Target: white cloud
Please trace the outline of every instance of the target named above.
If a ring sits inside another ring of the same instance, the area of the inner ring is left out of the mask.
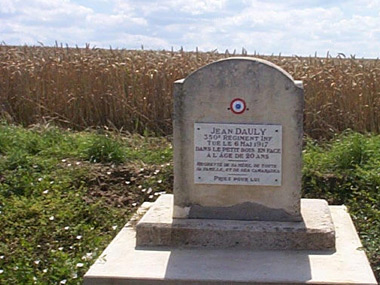
[[[304,1],[300,0],[279,1],[249,0],[243,1],[221,0],[91,0],[31,0],[27,1],[15,0],[1,0],[0,9],[0,41],[4,40],[7,44],[36,44],[38,40],[48,45],[56,41],[71,44],[91,43],[101,47],[138,48],[141,44],[150,49],[166,49],[184,47],[193,51],[197,46],[202,50],[217,50],[221,51],[245,48],[250,52],[256,51],[262,54],[280,53],[287,54],[310,55],[317,51],[321,56],[327,52],[353,54],[369,57],[378,57],[380,53],[375,43],[380,41],[380,29],[378,24],[380,20],[380,1],[368,0],[331,1],[325,0]]]
[[[106,28],[110,28],[112,29],[118,27],[130,27],[132,28],[137,25],[140,26],[147,26],[147,20],[141,17],[134,17],[128,16],[124,14],[108,15],[96,13],[97,14],[90,14],[86,16],[86,21],[89,26],[92,26],[97,28],[98,29],[103,30]]]
[[[116,6],[115,11],[125,11],[129,13],[133,12],[137,12],[141,14],[146,16],[163,11],[172,11],[172,13],[181,12],[186,13],[190,15],[200,15],[206,13],[214,13],[222,10],[225,6],[227,0],[165,0],[157,1],[151,0],[133,1],[129,0],[125,1],[121,0],[116,0],[115,3]]]
[[[9,0],[2,0],[2,2],[0,4],[0,13],[7,13],[12,14],[16,12],[16,4],[21,1],[17,0],[13,0],[15,1]]]
[[[191,1],[185,0],[172,0],[167,4],[173,4],[170,6],[174,9],[179,9],[180,11],[194,15],[199,15],[205,13],[213,13],[217,12],[221,10],[225,7],[226,0],[195,0]]]
[[[113,10],[114,13],[122,13],[129,14],[133,13],[135,9],[135,5],[131,4],[130,1],[120,0],[116,0],[113,4],[114,7]]]

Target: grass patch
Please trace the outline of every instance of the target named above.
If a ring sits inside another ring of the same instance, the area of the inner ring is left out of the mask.
[[[304,151],[303,186],[303,196],[310,198],[322,198],[327,200],[331,204],[345,204],[348,208],[376,276],[380,281],[380,136],[360,134],[348,131],[343,134],[336,137],[333,141],[320,145],[313,141],[309,140]]]
[[[3,124],[0,128],[0,227],[2,231],[0,238],[0,284],[17,284],[81,284],[83,275],[137,208],[145,201],[154,201],[158,195],[172,189],[173,177],[171,144],[164,138],[149,138],[136,135],[122,135],[106,132],[72,132],[50,126],[37,126],[29,129]],[[348,207],[374,271],[379,281],[380,274],[380,136],[347,132],[322,145],[308,138],[303,155],[304,162],[303,175],[303,197],[324,198],[331,204],[344,204]]]
[[[91,162],[99,162],[104,163],[111,162],[119,164],[125,161],[125,157],[122,144],[116,140],[111,138],[107,135],[105,136],[94,136],[94,138],[87,141],[89,142],[85,145],[84,152],[84,159],[88,160]]]
[[[2,230],[0,237],[0,283],[13,284],[82,284],[82,278],[85,272],[137,208],[145,201],[153,201],[160,194],[172,187],[171,144],[164,138],[145,138],[138,136],[122,136],[109,133],[99,134],[92,132],[75,133],[52,127],[40,126],[29,129],[3,124],[0,128],[0,226]]]

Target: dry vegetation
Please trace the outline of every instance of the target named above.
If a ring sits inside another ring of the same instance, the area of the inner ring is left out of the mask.
[[[94,49],[87,47],[83,49],[59,47],[13,47],[1,45],[0,50],[0,109],[2,116],[8,120],[26,125],[53,121],[59,125],[79,129],[90,127],[101,126],[142,133],[146,131],[157,134],[171,134],[172,89],[174,81],[184,77],[198,68],[212,61],[234,55],[211,52],[206,53],[194,52],[112,50]],[[327,138],[348,128],[358,131],[380,133],[380,61],[349,58],[334,58],[263,56],[254,55],[268,60],[282,67],[296,79],[304,80],[306,104],[305,117],[305,132],[315,138]]]

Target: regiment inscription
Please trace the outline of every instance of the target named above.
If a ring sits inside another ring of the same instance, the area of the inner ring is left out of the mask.
[[[194,123],[194,182],[198,184],[250,185],[281,186],[282,136],[282,125],[276,125],[246,124]]]

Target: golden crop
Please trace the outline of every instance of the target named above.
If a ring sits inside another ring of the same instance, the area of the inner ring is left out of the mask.
[[[26,125],[49,122],[64,126],[78,129],[101,126],[135,132],[149,131],[158,134],[170,134],[172,130],[171,122],[173,81],[184,77],[201,66],[219,59],[235,55],[212,52],[203,53],[178,51],[108,50],[91,48],[45,47],[15,47],[0,45],[0,111],[3,117],[14,122]],[[380,129],[380,60],[335,58],[264,56],[254,55],[277,64],[290,73],[294,78],[303,80],[305,91],[305,133],[315,138],[327,138],[348,128],[362,132],[368,131],[378,133]]]

